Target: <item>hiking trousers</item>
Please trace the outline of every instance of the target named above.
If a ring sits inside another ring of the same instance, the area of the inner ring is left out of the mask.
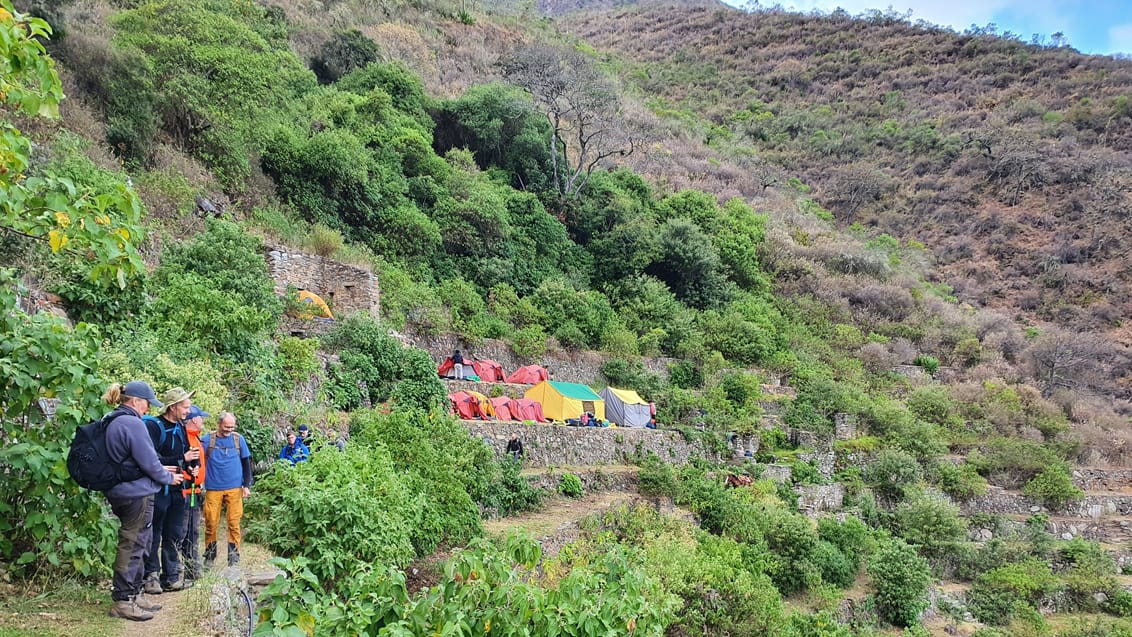
[[[149,543],[152,536],[152,520],[154,501],[153,494],[140,498],[108,498],[113,514],[120,520],[116,557],[113,566],[112,597],[113,601],[127,601],[132,599],[141,591],[144,573],[144,558],[149,549]]]
[[[243,510],[243,496],[241,486],[233,489],[218,491],[212,490],[206,491],[203,512],[205,524],[205,542],[207,546],[217,542],[219,521],[222,506],[225,511],[229,544],[233,544],[238,548],[240,544],[241,536],[240,524]]]
[[[166,486],[153,497],[154,507],[152,530],[153,537],[150,545],[150,549],[145,559],[145,577],[160,574],[160,583],[167,587],[177,582],[180,578],[182,567],[180,558],[185,510],[185,502],[180,488]]]
[[[203,493],[198,493],[186,497],[185,513],[183,528],[183,540],[181,546],[181,552],[186,578],[199,579],[203,572],[203,565],[201,558],[199,545],[203,500]]]

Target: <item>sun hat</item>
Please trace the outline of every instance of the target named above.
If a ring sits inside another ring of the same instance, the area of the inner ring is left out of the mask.
[[[166,409],[185,400],[190,399],[195,392],[188,392],[181,387],[174,387],[163,393],[162,397]]]

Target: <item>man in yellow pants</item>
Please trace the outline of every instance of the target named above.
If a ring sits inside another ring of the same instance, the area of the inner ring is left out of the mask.
[[[226,514],[228,537],[228,566],[239,564],[240,525],[243,509],[243,499],[249,497],[252,476],[250,451],[243,437],[236,433],[236,418],[231,412],[224,412],[219,415],[217,432],[201,436],[200,441],[206,469],[203,515],[205,523],[205,542],[204,565],[210,568],[217,556],[218,527],[222,507]]]

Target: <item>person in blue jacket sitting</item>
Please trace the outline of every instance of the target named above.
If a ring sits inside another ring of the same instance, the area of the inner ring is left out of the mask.
[[[302,440],[299,439],[294,432],[288,432],[287,437],[287,443],[282,449],[279,456],[280,460],[287,460],[293,465],[308,459],[309,455],[309,450]]]

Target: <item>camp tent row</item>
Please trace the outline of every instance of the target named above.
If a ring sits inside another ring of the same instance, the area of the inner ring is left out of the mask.
[[[544,380],[527,390],[523,399],[514,399],[506,397],[489,398],[475,391],[461,391],[449,395],[455,410],[463,419],[528,420],[544,423],[548,420],[561,421],[580,418],[585,411],[591,413],[600,419],[607,419],[620,426],[641,428],[648,424],[652,416],[652,407],[634,391],[606,388],[600,395],[584,384]]]
[[[457,415],[463,419],[493,419],[505,421],[518,420],[528,420],[536,422],[548,422],[539,403],[529,398],[516,399],[504,396],[500,397],[490,398],[478,392],[470,391],[460,391],[449,394],[449,398]]]
[[[490,359],[482,359],[466,363],[471,366],[476,376],[483,382],[502,382],[524,384],[533,384],[549,378],[548,370],[538,365],[530,365],[521,367],[509,376],[505,375],[503,368],[498,362]],[[453,376],[454,364],[449,356],[437,367],[437,373],[441,378]]]

